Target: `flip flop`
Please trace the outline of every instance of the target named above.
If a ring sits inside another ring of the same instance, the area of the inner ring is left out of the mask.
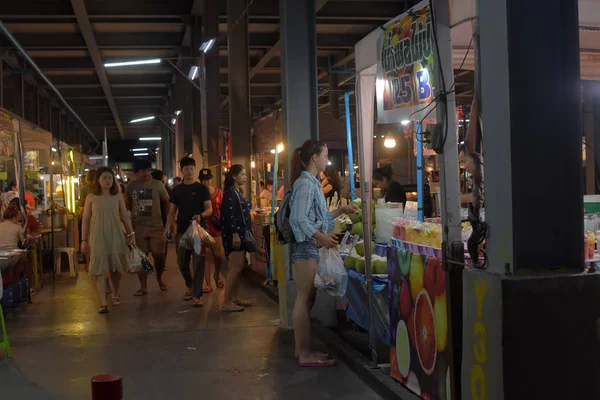
[[[220,278],[215,278],[216,287],[219,289],[225,288],[224,287],[224,281]]]
[[[305,368],[322,368],[331,367],[336,365],[336,360],[334,359],[328,359],[324,360],[320,360],[315,362],[302,363],[299,363],[299,366]]]
[[[203,289],[203,293],[209,293],[213,292],[213,288],[209,286],[205,286]]]
[[[137,291],[132,295],[136,297],[144,296],[148,294],[148,291],[145,291],[141,289]]]
[[[112,306],[118,306],[122,303],[120,303],[120,298],[118,297],[114,297],[113,299],[112,297],[111,303],[112,301]]]
[[[331,359],[334,357],[330,354],[325,352],[316,352],[314,353],[320,357],[325,360],[327,359]],[[295,359],[298,360],[299,358],[299,356],[295,355]]]
[[[159,287],[162,292],[163,290],[163,292],[168,290],[169,286],[166,284],[159,284]]]
[[[190,292],[186,292],[183,298],[184,301],[188,301],[192,300],[192,296]]]
[[[105,314],[109,312],[108,306],[107,305],[103,305],[99,308],[98,313],[103,314]]]
[[[240,299],[232,302],[235,304],[246,308],[248,307],[252,307],[253,303],[251,301],[244,299]]]
[[[200,308],[198,307],[203,307],[203,303],[201,299],[197,298],[198,299],[193,299],[194,307]]]
[[[244,311],[244,307],[238,305],[233,303],[229,303],[231,304],[223,305],[222,307],[222,311],[225,312],[242,312]]]

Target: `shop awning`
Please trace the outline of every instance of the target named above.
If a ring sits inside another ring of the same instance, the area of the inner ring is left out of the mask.
[[[22,143],[24,151],[30,151],[39,150],[48,151],[52,145],[52,134],[40,127],[30,122],[23,119],[17,115],[5,109],[0,108],[0,111],[13,117],[13,124],[15,133],[19,131],[19,125],[21,125]]]

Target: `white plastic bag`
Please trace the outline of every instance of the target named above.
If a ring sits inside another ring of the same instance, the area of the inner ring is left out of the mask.
[[[320,248],[319,253],[320,259],[314,281],[315,288],[325,290],[332,296],[344,296],[346,291],[348,278],[347,272],[344,266],[344,263],[339,254],[335,249]]]
[[[127,271],[130,273],[138,273],[142,271],[142,259],[137,248],[133,247],[130,251],[129,263]]]

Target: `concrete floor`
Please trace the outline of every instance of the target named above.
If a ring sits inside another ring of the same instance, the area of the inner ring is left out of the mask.
[[[125,399],[182,399],[205,398],[244,399],[328,399],[333,398],[370,400],[380,398],[344,365],[326,369],[300,369],[293,358],[293,333],[277,329],[278,307],[258,289],[244,284],[241,290],[241,295],[254,301],[255,306],[237,314],[224,314],[219,311],[224,291],[218,291],[205,297],[205,306],[200,309],[192,308],[190,303],[181,301],[184,290],[183,281],[171,255],[166,278],[171,290],[161,294],[152,276],[149,295],[136,299],[131,295],[137,288],[137,277],[124,275],[121,292],[122,306],[112,308],[108,315],[97,315],[98,304],[92,283],[82,271],[78,279],[63,280],[47,286],[33,298],[33,303],[15,314],[7,313],[7,325],[15,360],[0,360],[0,399],[91,399],[90,378],[97,374],[117,374],[123,377]]]

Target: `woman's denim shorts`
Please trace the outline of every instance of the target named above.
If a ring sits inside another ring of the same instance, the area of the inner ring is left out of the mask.
[[[319,246],[317,242],[312,239],[303,242],[297,243],[292,243],[292,262],[301,261],[319,261]]]

